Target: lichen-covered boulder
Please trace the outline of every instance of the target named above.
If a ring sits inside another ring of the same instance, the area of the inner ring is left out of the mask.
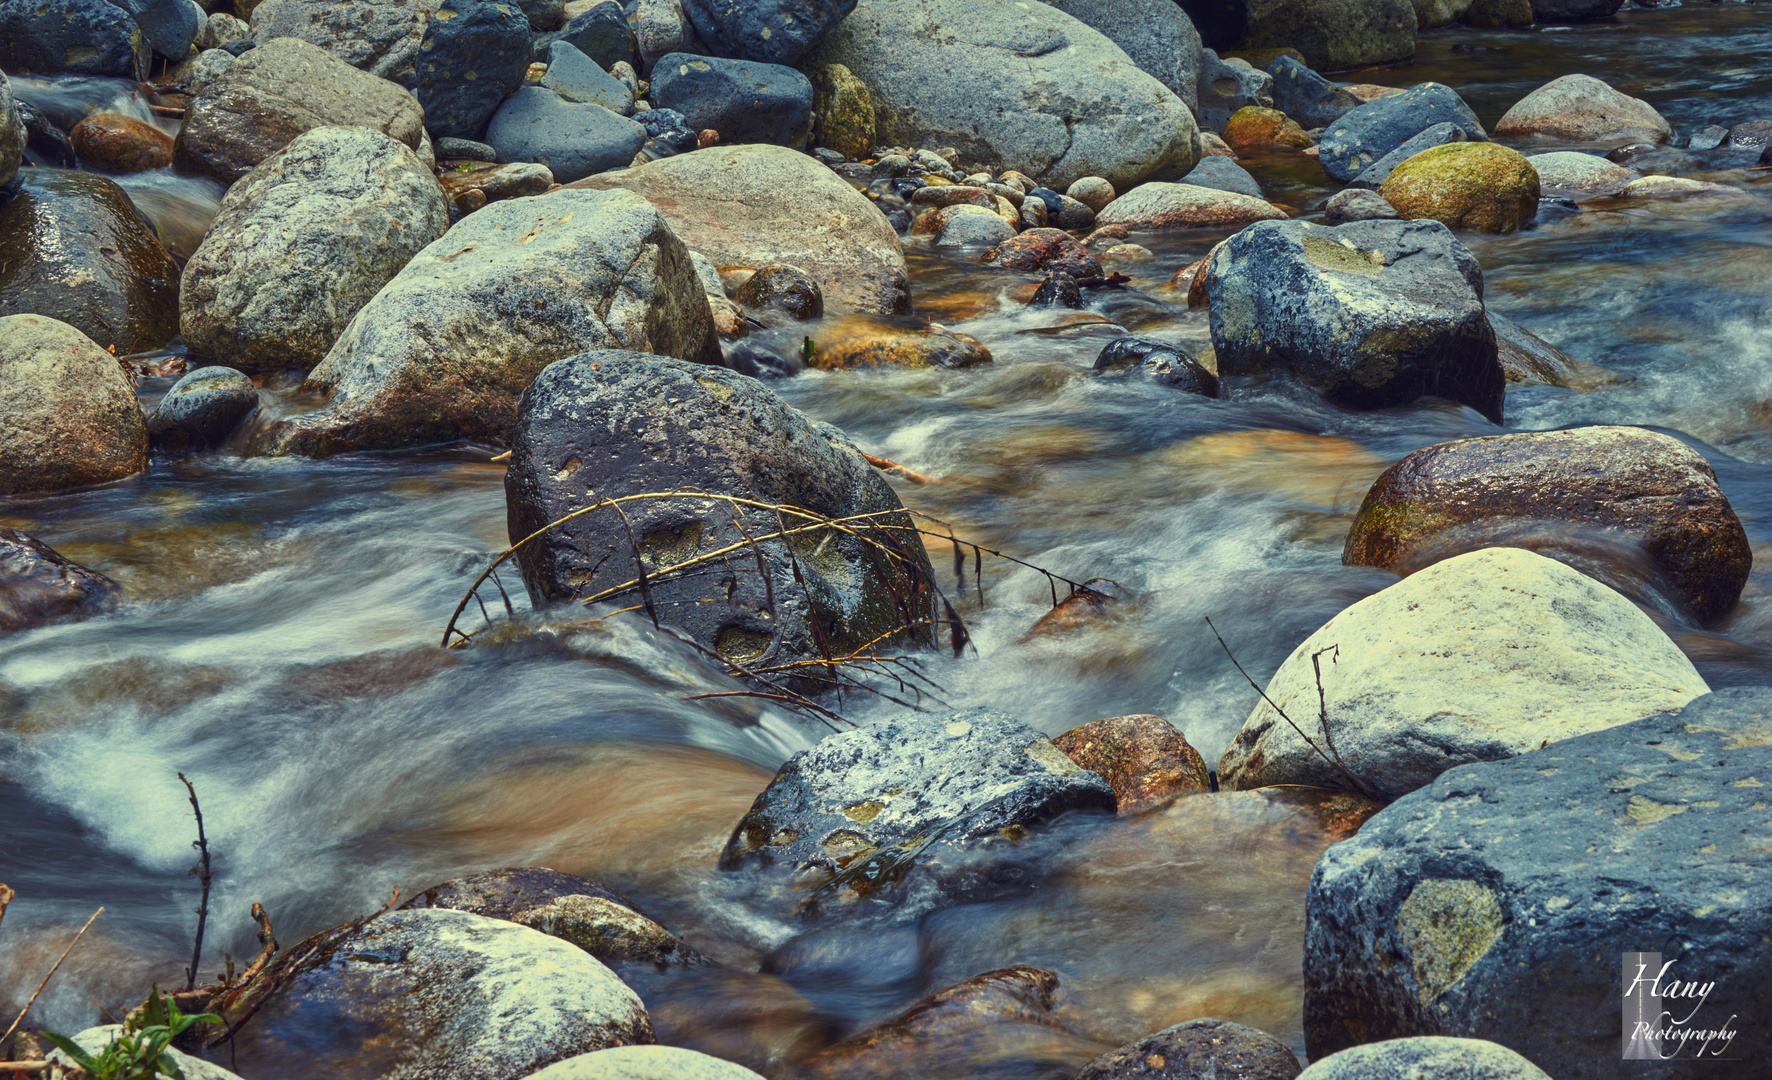
[[[18,75],[79,74],[145,80],[148,76],[153,53],[146,36],[128,12],[106,0],[56,0],[53,4],[40,0],[0,0],[0,68]]]
[[[635,500],[615,510],[585,515],[522,546],[517,560],[526,588],[537,605],[593,596],[638,578],[637,556],[647,559],[650,602],[663,622],[727,661],[751,669],[848,654],[876,642],[912,646],[930,641],[934,604],[933,574],[901,504],[885,480],[837,430],[810,422],[760,383],[727,370],[611,350],[585,353],[546,368],[523,396],[506,483],[508,528],[513,543],[598,499],[690,488],[713,496]],[[742,554],[715,573],[660,574],[668,568],[737,543]],[[875,514],[853,534],[836,532],[768,507],[795,506],[833,519]],[[734,506],[719,495],[752,501]],[[629,590],[620,605],[637,602]],[[799,676],[817,683],[815,670]]]
[[[725,143],[767,143],[798,149],[804,145],[810,131],[815,89],[808,78],[793,68],[777,64],[675,53],[659,58],[652,70],[650,100],[655,107],[677,110],[696,131],[714,130]]]
[[[373,128],[325,127],[305,131],[230,187],[213,222],[183,271],[180,301],[182,333],[192,353],[252,370],[314,367],[323,359],[360,309],[423,248],[443,235],[450,222],[443,192],[430,170],[403,144]]]
[[[141,471],[146,465],[148,444],[146,426],[130,380],[115,358],[68,324],[40,315],[0,316],[0,495],[53,490],[112,481]]]
[[[629,192],[566,191],[543,199],[514,199],[492,204],[467,217],[417,255],[360,310],[307,382],[330,398],[329,408],[279,420],[262,433],[257,448],[262,453],[322,456],[355,450],[385,449],[470,438],[508,444],[522,391],[547,364],[591,349],[621,347],[708,363],[716,362],[720,352],[707,302],[687,250],[652,206]]]
[[[178,334],[178,267],[125,192],[115,181],[92,173],[27,168],[17,180],[19,190],[0,209],[0,316],[32,313],[65,322],[99,344],[121,355],[162,346]]]
[[[223,365],[197,368],[179,379],[164,395],[153,413],[146,418],[151,445],[164,450],[199,449],[215,445],[226,439],[258,406],[258,388],[241,372]]]
[[[38,539],[9,528],[0,527],[0,633],[17,632],[52,622],[84,618],[114,610],[121,597],[121,587],[102,574],[69,561]]]
[[[577,946],[513,923],[444,908],[390,911],[363,924],[327,930],[284,952],[260,977],[229,998],[223,1014],[233,1022],[257,1005],[259,1009],[237,1039],[239,1067],[251,1076],[273,1060],[285,1065],[295,1053],[313,1074],[355,1078],[422,1076],[445,1080],[482,1080],[494,1076],[524,1077],[558,1060],[610,1047],[653,1043],[653,1030],[641,999],[604,965]]]
[[[1710,984],[1708,996],[1663,997],[1659,1007],[1675,1011],[1660,1025],[1678,1031],[1733,1029],[1720,1070],[1757,1076],[1772,1047],[1767,1028],[1752,1021],[1772,994],[1772,878],[1766,871],[1772,804],[1766,796],[1772,729],[1772,693],[1760,686],[1707,694],[1675,712],[1580,736],[1510,760],[1459,766],[1370,819],[1359,834],[1328,849],[1315,867],[1306,902],[1304,1029],[1309,1054],[1319,1059],[1355,1044],[1428,1035],[1494,1040],[1562,1080],[1607,1080],[1621,1075],[1621,952],[1660,952],[1666,979]],[[1672,1060],[1644,1063],[1641,1075],[1662,1078],[1704,1074],[1695,1043],[1666,1039],[1659,1050]]]
[[[1400,163],[1383,182],[1378,193],[1397,210],[1402,220],[1433,219],[1451,228],[1498,234],[1513,233],[1536,217],[1540,193],[1540,178],[1527,157],[1510,148],[1487,142],[1456,142],[1424,151]]]
[[[260,46],[276,38],[297,38],[319,47],[353,67],[411,89],[417,85],[415,65],[427,26],[442,0],[264,0],[251,11],[250,35]]]
[[[1079,766],[1102,776],[1114,791],[1118,814],[1132,814],[1164,805],[1178,797],[1212,790],[1206,763],[1178,730],[1160,716],[1138,714],[1097,720],[1066,732],[1052,740],[1054,745]]]
[[[377,129],[419,153],[422,161],[431,156],[423,109],[410,93],[396,84],[360,70],[309,42],[290,37],[269,40],[238,57],[192,101],[175,143],[175,164],[231,184],[303,132],[323,126],[364,126]]]
[[[1496,124],[1495,134],[1501,138],[1553,140],[1559,142],[1623,143],[1628,142],[1662,143],[1673,140],[1673,127],[1647,102],[1621,93],[1603,81],[1584,74],[1571,74],[1555,79],[1527,95],[1508,110]]]
[[[1368,220],[1327,228],[1298,221],[1260,222],[1235,234],[1211,257],[1206,278],[1211,330],[1220,375],[1253,375],[1282,370],[1318,389],[1327,399],[1356,409],[1404,405],[1426,394],[1467,404],[1494,422],[1500,421],[1505,384],[1492,329],[1484,316],[1481,270],[1472,254],[1439,222]]]
[[[1353,1047],[1314,1062],[1310,1068],[1299,1075],[1299,1080],[1413,1080],[1433,1076],[1456,1076],[1461,1080],[1551,1080],[1550,1076],[1522,1056],[1492,1041],[1434,1036],[1418,1036]]]
[[[817,745],[790,758],[735,829],[720,858],[721,869],[760,868],[783,875],[787,882],[816,883],[841,875],[837,896],[842,899],[873,897],[946,852],[984,847],[1071,810],[1114,812],[1114,793],[1102,777],[1077,766],[1036,729],[1009,715],[983,708],[948,714],[912,714],[829,736]],[[955,886],[944,880],[935,886],[944,893]]]
[[[1278,110],[1260,106],[1246,106],[1240,109],[1227,120],[1222,133],[1223,140],[1234,150],[1276,145],[1302,149],[1313,145],[1312,140],[1297,122]]]
[[[842,153],[849,160],[858,161],[872,156],[877,144],[877,120],[871,90],[842,64],[830,64],[818,70],[813,80],[814,92],[813,112],[815,119],[814,141],[816,145]]]
[[[1451,767],[1519,755],[1573,737],[1677,708],[1710,689],[1678,647],[1645,615],[1619,593],[1561,563],[1521,549],[1496,546],[1442,561],[1344,610],[1300,644],[1282,665],[1218,764],[1220,786],[1237,790],[1279,783],[1316,784],[1393,799],[1423,786]]]
[[[1479,119],[1458,94],[1441,83],[1422,83],[1401,93],[1382,96],[1349,111],[1330,124],[1319,142],[1319,160],[1324,170],[1335,180],[1347,182],[1412,138],[1439,124],[1452,124],[1472,139],[1485,139]]]
[[[527,15],[515,4],[481,0],[443,0],[426,27],[415,62],[414,96],[422,107],[425,127],[432,137],[479,138],[500,102],[521,84],[530,61],[532,36]]]
[[[1222,1077],[1238,1080],[1294,1080],[1302,1071],[1294,1052],[1280,1039],[1257,1028],[1212,1018],[1192,1019],[1147,1036],[1089,1062],[1074,1080],[1205,1080]]]
[[[1247,48],[1291,47],[1297,49],[1311,68],[1321,71],[1343,71],[1406,59],[1415,54],[1416,12],[1412,0],[1248,0],[1248,21],[1243,46]]]
[[[1669,435],[1634,427],[1594,426],[1559,431],[1519,433],[1444,443],[1415,452],[1387,470],[1371,487],[1348,534],[1343,556],[1345,564],[1378,566],[1405,574],[1465,551],[1500,545],[1540,550],[1632,592],[1662,592],[1678,608],[1708,624],[1734,608],[1753,566],[1750,540],[1706,459]]]
[[[1173,180],[1191,170],[1199,155],[1198,131],[1187,105],[1161,82],[1142,71],[1108,37],[1071,16],[1034,0],[979,0],[959,6],[941,0],[862,0],[807,60],[812,68],[841,63],[872,89],[881,141],[898,146],[955,146],[963,161],[1017,170],[1058,191],[1084,176],[1097,175],[1124,191],[1148,179]]]

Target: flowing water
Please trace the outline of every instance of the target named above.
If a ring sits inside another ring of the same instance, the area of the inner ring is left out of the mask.
[[[535,619],[516,601],[527,631],[464,651],[438,648],[445,620],[473,576],[505,542],[502,470],[481,447],[307,461],[244,460],[227,452],[154,464],[143,476],[101,489],[0,503],[0,520],[121,581],[130,600],[115,616],[0,639],[0,877],[19,892],[0,932],[0,1018],[9,1019],[88,913],[107,908],[36,1008],[35,1023],[66,1032],[181,974],[195,920],[191,813],[177,772],[195,781],[218,861],[204,972],[257,952],[246,908],[264,902],[286,944],[451,876],[498,865],[548,865],[611,884],[714,957],[752,975],[653,1007],[664,1036],[770,1067],[891,1014],[927,992],[995,966],[1030,962],[1059,970],[1069,1063],[1190,1016],[1213,1015],[1273,1030],[1301,1049],[1302,898],[1312,863],[1332,836],[1305,814],[1256,797],[1206,796],[1133,823],[1073,820],[1028,843],[1038,888],[865,934],[819,930],[781,951],[804,927],[713,867],[716,851],[780,762],[825,729],[758,704],[683,700],[724,683],[698,659],[631,616]],[[1051,602],[1042,576],[987,559],[982,610],[969,602],[976,655],[928,662],[951,704],[1001,707],[1052,733],[1131,711],[1166,715],[1213,761],[1250,710],[1252,696],[1204,627],[1209,615],[1258,680],[1328,617],[1396,579],[1339,563],[1343,537],[1365,489],[1388,464],[1425,444],[1500,431],[1470,410],[1442,403],[1355,414],[1282,387],[1237,387],[1222,401],[1090,373],[1092,358],[1119,330],[1057,326],[1057,315],[1022,307],[1025,279],[921,246],[909,244],[918,312],[983,340],[996,363],[968,371],[808,372],[774,384],[791,402],[936,482],[895,482],[908,505],[954,523],[961,534],[1075,578],[1110,577],[1138,594],[1121,619],[1082,632],[1022,640]],[[1509,390],[1506,431],[1613,422],[1677,434],[1709,458],[1753,541],[1759,564],[1735,613],[1707,630],[1648,605],[1714,686],[1764,681],[1772,664],[1772,249],[1772,181],[1765,172],[1712,173],[1747,193],[1738,199],[1606,204],[1511,238],[1464,237],[1485,268],[1489,306],[1616,378],[1587,392],[1540,386]],[[1552,76],[1585,71],[1652,102],[1682,130],[1772,116],[1772,7],[1696,4],[1586,26],[1424,34],[1415,65],[1348,77],[1400,86],[1434,78],[1461,90],[1486,123]],[[1131,289],[1094,293],[1092,309],[1121,328],[1205,347],[1206,318],[1165,282],[1222,235],[1141,238],[1155,258],[1130,267]],[[214,186],[161,173],[124,180],[172,247],[187,253],[220,196]],[[132,104],[125,83],[18,80],[23,99],[74,114]],[[1294,155],[1247,159],[1274,199],[1308,210],[1330,190],[1312,162]],[[896,707],[852,700],[843,709],[862,722]],[[248,1076],[301,1075],[261,1057]],[[145,404],[171,382],[146,380]]]

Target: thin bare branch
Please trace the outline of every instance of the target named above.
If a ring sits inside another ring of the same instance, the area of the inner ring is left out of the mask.
[[[4,1033],[0,1035],[0,1045],[4,1045],[17,1029],[53,976],[72,951],[87,930],[105,909],[102,905],[87,921],[77,933],[64,951],[41,981],[24,1007]]]

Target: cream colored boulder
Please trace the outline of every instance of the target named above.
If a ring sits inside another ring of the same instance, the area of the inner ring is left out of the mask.
[[[1561,142],[1616,143],[1627,141],[1668,142],[1675,136],[1672,126],[1647,101],[1624,94],[1603,81],[1584,74],[1570,74],[1551,81],[1520,100],[1498,121],[1492,134],[1499,138],[1542,138]]]

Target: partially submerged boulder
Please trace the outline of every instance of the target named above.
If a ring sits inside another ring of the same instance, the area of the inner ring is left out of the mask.
[[[1496,124],[1496,136],[1520,139],[1534,138],[1564,142],[1620,143],[1625,142],[1665,143],[1673,139],[1673,127],[1647,102],[1621,93],[1603,81],[1584,74],[1571,74],[1554,79],[1517,102]]]
[[[225,440],[258,406],[258,388],[241,372],[223,365],[197,368],[179,379],[164,395],[153,413],[146,418],[151,445],[164,450],[194,450],[213,446]]]
[[[1636,170],[1615,164],[1598,155],[1573,151],[1559,151],[1531,155],[1528,159],[1538,174],[1543,191],[1548,194],[1567,194],[1577,198],[1588,198],[1620,194],[1639,175]]]
[[[10,528],[0,527],[0,633],[18,632],[57,621],[81,619],[112,611],[121,599],[121,587],[102,574],[69,561],[40,540]]]
[[[1182,734],[1163,718],[1146,713],[1097,720],[1054,737],[1053,744],[1080,767],[1103,776],[1115,793],[1118,813],[1125,815],[1159,807],[1181,796],[1211,791],[1207,765]]]
[[[99,112],[88,116],[68,132],[69,140],[81,159],[97,169],[114,174],[125,174],[163,168],[170,164],[173,156],[173,140],[157,127],[142,120],[114,112]]]
[[[634,963],[657,964],[693,958],[689,950],[679,950],[676,937],[643,914],[621,894],[588,880],[543,867],[515,867],[486,871],[427,888],[405,904],[404,909],[436,908],[462,911],[524,925],[573,944],[608,964]]]
[[[116,480],[141,471],[147,462],[148,432],[130,380],[115,358],[71,326],[43,315],[0,316],[0,495],[56,490]]]
[[[1096,217],[1097,225],[1121,225],[1132,231],[1165,231],[1196,228],[1234,228],[1260,221],[1285,220],[1287,214],[1264,199],[1235,191],[1186,183],[1149,182],[1141,185],[1116,198]]]
[[[1248,20],[1244,48],[1295,47],[1310,67],[1320,71],[1341,71],[1408,59],[1414,55],[1417,18],[1412,0],[1248,0]]]
[[[1240,789],[1279,783],[1316,784],[1393,799],[1423,786],[1451,767],[1523,754],[1563,740],[1680,707],[1709,688],[1677,646],[1644,614],[1620,594],[1561,563],[1518,548],[1487,548],[1444,560],[1344,610],[1299,645],[1281,666],[1217,766],[1221,787]]]
[[[1379,566],[1404,575],[1463,552],[1495,545],[1530,548],[1569,562],[1619,589],[1665,590],[1668,599],[1703,622],[1716,622],[1734,607],[1748,579],[1753,557],[1748,536],[1704,457],[1668,435],[1634,427],[1596,426],[1557,431],[1519,433],[1442,443],[1413,453],[1386,471],[1370,489],[1350,529],[1343,554],[1344,564]]]
[[[1479,119],[1457,93],[1440,83],[1422,83],[1403,92],[1379,97],[1345,113],[1329,125],[1319,143],[1319,160],[1326,173],[1342,183],[1352,180],[1365,169],[1416,136],[1439,124],[1452,124],[1470,139],[1485,139]]]

